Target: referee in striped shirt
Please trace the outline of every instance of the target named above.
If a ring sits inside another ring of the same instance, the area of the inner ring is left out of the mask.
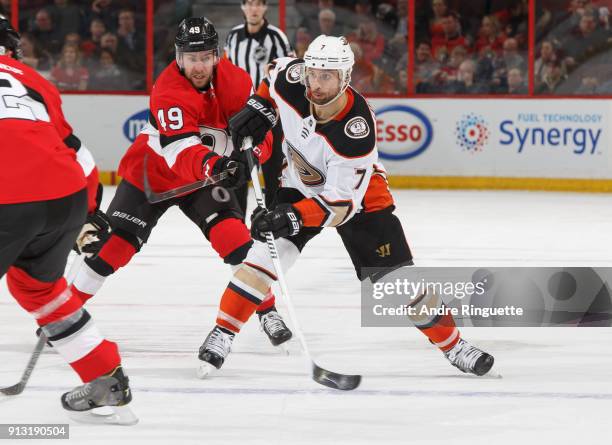
[[[252,78],[255,91],[267,74],[267,67],[270,62],[281,57],[294,57],[295,55],[286,35],[278,28],[268,23],[265,17],[267,6],[267,0],[242,0],[241,8],[245,18],[245,22],[234,27],[230,32],[227,38],[225,48],[225,56],[234,64],[245,70]],[[271,158],[261,167],[264,176],[266,205],[270,205],[274,199],[278,185],[283,156],[281,144],[282,138],[282,127],[278,125],[273,128],[273,150]],[[237,192],[238,198],[246,211],[246,193]]]

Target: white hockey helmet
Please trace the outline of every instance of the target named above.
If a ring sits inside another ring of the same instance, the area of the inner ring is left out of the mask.
[[[304,69],[302,77],[303,82],[308,89],[306,78],[306,72],[309,68],[322,69],[338,70],[340,75],[341,84],[339,93],[331,100],[327,104],[331,103],[339,98],[350,84],[352,68],[354,64],[354,54],[348,42],[345,37],[339,37],[320,35],[311,42],[304,55]],[[310,99],[306,93],[306,98]]]

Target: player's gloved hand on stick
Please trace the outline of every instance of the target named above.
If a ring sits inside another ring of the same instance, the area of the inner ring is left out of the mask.
[[[235,188],[247,183],[248,171],[247,167],[244,163],[230,157],[223,156],[212,160],[214,163],[211,169],[209,164],[211,160],[204,162],[204,176],[205,178],[223,173],[227,173],[226,177],[217,183],[217,184],[227,188]]]
[[[252,215],[251,234],[254,240],[265,242],[265,232],[272,232],[274,238],[287,237],[297,235],[303,225],[301,216],[297,210],[290,204],[279,204],[273,210],[269,211],[261,207],[257,207]]]
[[[231,132],[233,145],[236,150],[241,150],[243,142],[246,137],[252,137],[254,146],[258,145],[264,141],[266,134],[276,123],[276,112],[270,102],[261,96],[255,94],[249,97],[245,106],[238,112],[229,119],[229,127]]]
[[[111,235],[111,231],[110,222],[105,213],[98,209],[94,212],[88,215],[85,223],[74,245],[73,249],[79,255],[84,254],[87,256],[93,256],[97,254],[101,248]]]

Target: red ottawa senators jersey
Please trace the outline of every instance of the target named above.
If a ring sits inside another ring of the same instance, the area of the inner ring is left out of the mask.
[[[84,188],[86,184],[85,173],[77,161],[76,150],[69,147],[64,141],[74,138],[71,128],[64,118],[61,108],[61,100],[58,90],[50,83],[29,67],[3,54],[0,58],[0,137],[2,141],[0,147],[0,204],[11,204],[56,199],[70,195]]]
[[[153,191],[168,190],[203,178],[202,165],[203,159],[211,150],[220,155],[230,156],[233,146],[227,130],[229,118],[244,106],[248,97],[252,94],[252,83],[249,74],[222,58],[216,66],[211,84],[204,90],[197,90],[187,78],[182,75],[176,62],[172,62],[161,74],[154,85],[150,99],[150,111],[149,122],[143,129],[121,160],[118,174],[134,185],[143,189],[144,159],[147,155],[147,175]]]

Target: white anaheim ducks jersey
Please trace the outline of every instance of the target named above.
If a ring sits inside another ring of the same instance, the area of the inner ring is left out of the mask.
[[[270,95],[277,107],[284,135],[283,149],[288,165],[283,170],[280,186],[299,190],[306,198],[313,198],[327,216],[321,226],[336,226],[344,223],[362,208],[362,202],[374,171],[385,174],[382,165],[378,164],[375,118],[365,99],[351,87],[347,88],[348,104],[337,117],[323,124],[317,123],[311,112],[310,102],[305,98],[305,87],[300,81],[300,74],[303,64],[303,59],[283,58],[277,60],[276,66],[270,73]]]

